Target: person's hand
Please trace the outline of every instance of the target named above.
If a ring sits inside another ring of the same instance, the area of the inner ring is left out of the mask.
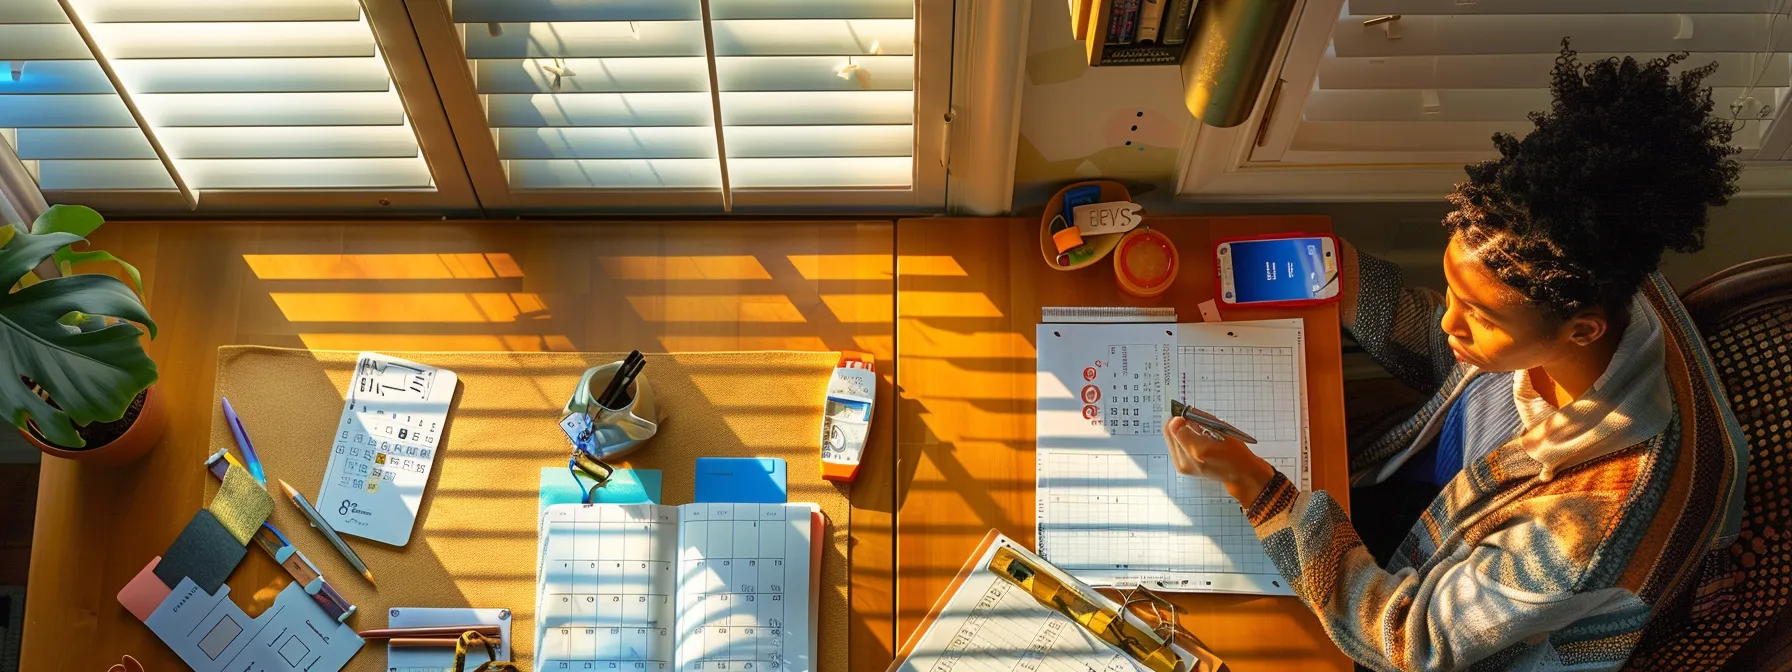
[[[1184,474],[1211,479],[1220,482],[1231,496],[1247,506],[1256,499],[1275,473],[1273,466],[1254,454],[1241,440],[1220,435],[1180,417],[1174,417],[1164,425],[1163,432],[1170,455],[1177,471]]]

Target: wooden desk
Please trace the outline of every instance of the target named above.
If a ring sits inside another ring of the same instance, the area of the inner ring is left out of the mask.
[[[1042,306],[1113,305],[1170,305],[1187,321],[1199,321],[1198,303],[1213,296],[1212,243],[1220,237],[1286,231],[1330,231],[1326,217],[1254,217],[1246,218],[1151,218],[1148,223],[1172,236],[1185,263],[1172,289],[1156,301],[1143,301],[1119,294],[1109,262],[1071,273],[1048,269],[1037,250],[1037,219],[990,220],[908,219],[897,223],[897,349],[903,361],[898,377],[897,634],[905,640],[973,549],[991,526],[1029,545],[1034,542],[1035,502],[1035,330]],[[1240,672],[1269,669],[1350,670],[1351,662],[1327,639],[1316,618],[1296,598],[1185,594],[1174,599],[1188,614],[1183,623]],[[1342,500],[1348,495],[1340,346],[1335,305],[1309,309],[1238,311],[1227,316],[1240,319],[1299,317],[1306,319],[1309,405],[1314,464],[1313,483]]]
[[[159,365],[171,426],[162,444],[137,464],[108,471],[47,457],[42,468],[28,591],[21,670],[103,670],[128,652],[152,670],[185,669],[170,650],[117,603],[115,594],[152,557],[164,551],[201,504],[217,346],[235,343],[323,349],[648,351],[793,350],[864,350],[876,355],[886,394],[893,379],[893,228],[890,222],[834,223],[598,224],[509,221],[440,223],[370,222],[216,223],[112,222],[92,242],[138,265],[148,288],[148,306],[162,333],[147,349]],[[852,498],[851,537],[850,635],[854,670],[883,670],[893,652],[893,463],[891,450],[894,404],[885,397]],[[288,579],[266,555],[252,550],[229,581],[236,600],[259,594],[264,606]],[[462,318],[430,319],[430,306],[459,308]],[[358,655],[384,657],[379,646],[369,646]],[[534,532],[533,520],[515,524]],[[470,308],[484,319],[464,318]]]

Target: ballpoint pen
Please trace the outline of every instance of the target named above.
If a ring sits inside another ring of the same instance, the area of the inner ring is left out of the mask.
[[[358,609],[339,594],[327,581],[313,563],[293,546],[279,530],[271,524],[264,522],[253,537],[256,543],[276,561],[327,614],[339,622],[343,622]],[[225,449],[221,449],[207,460],[206,465],[209,473],[221,482],[225,476],[229,465],[234,464],[240,468],[244,468]]]
[[[239,416],[234,410],[227,398],[221,398],[227,426],[229,427],[238,446],[243,451],[249,473],[264,486],[267,484],[264,471],[257,454]]]
[[[1257,443],[1256,439],[1232,425],[1212,415],[1177,400],[1171,400],[1171,411],[1172,415],[1181,417],[1204,428],[1225,436],[1230,436],[1248,444],[1253,444]]]
[[[313,526],[320,531],[334,548],[370,583],[374,583],[373,576],[361,559],[303,496],[282,479],[280,484],[289,499],[310,521]]]

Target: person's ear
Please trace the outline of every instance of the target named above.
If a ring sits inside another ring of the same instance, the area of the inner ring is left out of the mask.
[[[1609,322],[1602,309],[1595,308],[1582,311],[1571,317],[1564,326],[1567,338],[1572,343],[1576,345],[1585,346],[1597,341],[1604,336],[1609,326]]]

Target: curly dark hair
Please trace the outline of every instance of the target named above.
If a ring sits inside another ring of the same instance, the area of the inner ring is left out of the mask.
[[[1682,53],[1641,63],[1628,56],[1581,65],[1566,39],[1553,71],[1551,110],[1528,115],[1536,128],[1522,140],[1504,132],[1493,136],[1500,158],[1465,167],[1468,177],[1447,199],[1458,208],[1443,221],[1499,279],[1557,322],[1595,305],[1616,311],[1629,301],[1648,274],[1656,270],[1666,248],[1690,253],[1702,249],[1708,206],[1723,205],[1734,192],[1741,165],[1731,158],[1733,125],[1710,115],[1714,105],[1710,90],[1700,85],[1717,67],[1715,63],[1671,76],[1670,69],[1688,56]]]

